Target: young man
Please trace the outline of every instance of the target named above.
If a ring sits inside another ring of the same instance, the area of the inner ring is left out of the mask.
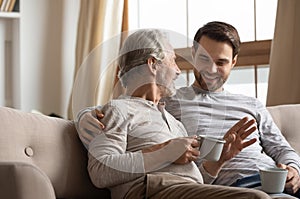
[[[238,33],[234,27],[229,24],[221,22],[210,22],[198,30],[194,38],[194,43],[192,49],[195,81],[190,87],[186,87],[179,89],[174,97],[167,99],[167,109],[172,115],[183,123],[187,130],[189,135],[206,135],[223,136],[231,126],[245,116],[255,120],[257,124],[257,130],[245,139],[247,140],[256,138],[257,142],[248,147],[233,157],[231,153],[224,153],[221,159],[217,162],[206,162],[202,160],[197,162],[202,173],[207,172],[211,174],[211,178],[203,180],[206,182],[214,182],[214,184],[253,187],[260,185],[259,173],[259,168],[266,167],[274,167],[278,165],[288,170],[288,175],[285,188],[287,193],[294,194],[299,190],[300,184],[299,176],[300,166],[300,161],[299,157],[291,147],[283,136],[266,109],[256,98],[249,97],[242,95],[232,94],[224,90],[223,86],[229,76],[232,69],[236,63],[239,50],[240,41]]]
[[[160,102],[161,97],[169,97],[175,94],[174,80],[180,72],[175,62],[175,53],[161,32],[156,30],[139,30],[128,37],[121,50],[119,61],[120,72],[119,77],[122,84],[126,89],[126,94],[117,99],[111,101],[102,107],[101,111],[107,116],[101,121],[107,125],[103,130],[92,132],[84,128],[88,125],[84,119],[92,112],[83,112],[79,114],[78,129],[80,137],[88,148],[89,154],[88,169],[92,182],[98,187],[109,187],[113,198],[209,198],[270,198],[265,193],[255,190],[213,185],[204,185],[201,173],[194,162],[199,155],[197,136],[188,137],[183,125],[168,113]],[[246,136],[252,133],[255,128],[251,130],[246,130],[254,123],[245,119],[238,123],[232,128],[242,132]],[[235,137],[235,133],[231,131],[224,136],[230,144]],[[98,120],[88,121],[89,125],[98,125]],[[90,140],[86,135],[90,133],[94,135]],[[242,139],[238,141],[240,145],[245,143]]]

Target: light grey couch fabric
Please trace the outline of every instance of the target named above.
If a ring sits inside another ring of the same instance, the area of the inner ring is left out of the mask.
[[[83,198],[110,198],[109,191],[95,188],[90,181],[86,168],[87,164],[87,154],[85,149],[79,139],[76,130],[72,121],[65,120],[32,113],[26,113],[13,109],[4,107],[0,107],[0,191],[0,199],[20,199]],[[285,105],[268,108],[278,126],[299,155],[300,149],[300,104],[295,105]]]
[[[0,188],[1,186],[0,198],[22,199],[23,198],[37,198],[50,199],[55,198],[54,190],[50,181],[46,174],[37,167],[31,164],[20,162],[0,162]]]
[[[287,105],[281,105],[268,107],[268,111],[272,114],[273,119],[281,131],[293,148],[297,151],[298,155],[300,154],[300,104],[291,104]]]
[[[100,190],[93,186],[88,175],[87,168],[87,153],[80,141],[74,123],[71,121],[46,116],[38,114],[28,113],[13,109],[4,107],[0,107],[0,191],[0,198],[18,199],[65,198],[109,198],[109,192],[106,190]],[[42,193],[43,197],[40,197]]]

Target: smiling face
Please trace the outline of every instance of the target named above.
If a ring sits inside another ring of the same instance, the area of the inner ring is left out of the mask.
[[[231,69],[235,66],[237,60],[237,56],[233,57],[233,51],[232,47],[229,43],[225,42],[219,42],[212,39],[204,35],[200,39],[199,44],[200,44],[196,52],[193,52],[194,64],[194,70],[195,80],[194,85],[204,90],[209,91],[218,92],[222,91],[224,82],[228,79]]]

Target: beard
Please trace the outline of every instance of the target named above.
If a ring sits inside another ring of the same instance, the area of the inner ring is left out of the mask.
[[[178,76],[174,70],[166,68],[166,69],[162,71],[157,75],[156,79],[156,83],[160,89],[161,91],[162,97],[171,97],[175,95],[176,93],[175,82],[174,82],[177,77]]]
[[[207,73],[203,72],[199,72],[195,71],[194,72],[195,79],[200,86],[200,88],[206,91],[211,91],[213,92],[219,89],[223,86],[226,81],[228,77],[222,78],[221,76],[217,76],[212,79],[208,77]]]
[[[163,85],[159,85],[160,91],[161,89],[162,97],[171,97],[175,95],[176,93],[176,89],[174,84],[171,85],[167,87]]]

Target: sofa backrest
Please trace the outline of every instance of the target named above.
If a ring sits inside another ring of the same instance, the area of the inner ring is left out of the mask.
[[[93,186],[88,175],[86,167],[87,165],[87,158],[86,151],[79,139],[75,127],[74,122],[62,119],[49,117],[42,115],[22,112],[14,109],[4,107],[0,107],[0,162],[24,162],[35,165],[48,176],[54,188],[55,192],[57,198],[110,198],[109,191],[98,189]],[[294,105],[286,105],[267,107],[276,123],[286,138],[299,155],[300,149],[300,104]]]
[[[86,151],[79,139],[73,122],[67,120],[45,116],[39,114],[20,112],[22,111],[4,107],[0,107],[0,162],[24,162],[32,164],[36,166],[48,176],[54,188],[55,194],[57,198],[109,198],[109,191],[98,189],[93,186],[88,175],[86,167],[87,165],[87,156]]]
[[[291,145],[297,152],[299,155],[300,153],[300,104],[290,104],[288,105],[284,105],[272,106],[268,107],[268,109],[273,119],[281,131],[282,133]]]

